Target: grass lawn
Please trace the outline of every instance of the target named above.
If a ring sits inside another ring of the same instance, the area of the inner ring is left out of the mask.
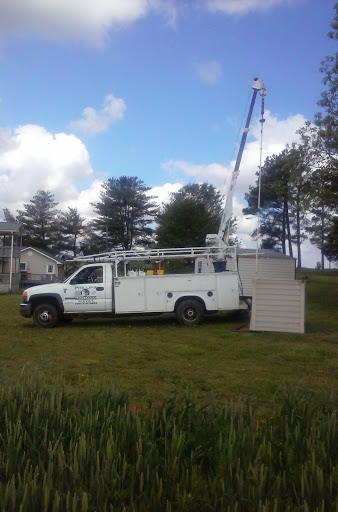
[[[22,318],[19,314],[18,308],[21,298],[18,294],[0,295],[0,369],[3,379],[9,381],[38,376],[47,379],[61,375],[68,385],[77,388],[87,384],[100,387],[107,384],[128,393],[130,402],[140,406],[155,405],[176,394],[180,396],[187,393],[200,403],[212,402],[222,405],[232,399],[247,399],[258,407],[267,407],[278,390],[288,389],[313,392],[320,400],[327,396],[334,397],[337,384],[337,372],[338,322],[337,318],[338,274],[334,272],[328,274],[303,270],[299,277],[306,278],[306,331],[304,335],[281,333],[255,333],[237,330],[250,322],[247,314],[219,314],[207,317],[204,323],[195,327],[179,326],[174,315],[166,315],[155,317],[130,317],[107,319],[74,320],[71,324],[65,324],[52,329],[39,329],[34,327],[31,320]]]
[[[20,295],[0,295],[0,412],[1,424],[0,447],[0,511],[93,512],[119,510],[127,512],[211,512],[281,512],[287,511],[318,512],[338,510],[337,480],[338,454],[336,405],[337,365],[337,318],[338,276],[334,273],[303,272],[300,276],[306,280],[306,333],[302,335],[279,333],[252,333],[237,329],[249,322],[248,316],[220,314],[208,317],[204,324],[192,328],[178,325],[174,316],[119,318],[100,320],[76,320],[53,329],[39,329],[18,314]]]

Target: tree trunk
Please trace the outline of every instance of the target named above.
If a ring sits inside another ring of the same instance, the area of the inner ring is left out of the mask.
[[[289,216],[288,205],[287,201],[285,201],[286,211],[286,222],[287,234],[289,251],[289,255],[292,257],[293,257],[293,250],[292,246],[291,233]]]
[[[321,224],[321,266],[323,270],[324,268],[324,263],[325,263],[323,251],[324,243],[324,220],[322,215]]]
[[[282,225],[282,252],[285,256],[286,252],[286,205],[284,200],[283,210]]]
[[[297,268],[301,268],[301,249],[300,230],[300,213],[298,208],[297,207],[296,220],[296,230],[297,250]]]

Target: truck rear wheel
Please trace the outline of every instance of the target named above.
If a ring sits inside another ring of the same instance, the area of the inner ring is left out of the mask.
[[[196,300],[186,300],[181,302],[177,308],[176,315],[177,315],[177,319],[180,324],[189,325],[198,325],[202,321],[203,317],[203,308],[201,304]]]
[[[40,304],[35,307],[33,314],[33,321],[36,326],[42,328],[51,328],[55,326],[58,320],[58,315],[56,307],[52,304],[45,303],[47,304]]]

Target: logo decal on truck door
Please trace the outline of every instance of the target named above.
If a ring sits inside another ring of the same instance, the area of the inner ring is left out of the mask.
[[[96,286],[90,286],[90,285],[86,287],[80,287],[76,286],[75,289],[75,300],[76,300],[75,304],[79,305],[80,304],[97,304],[96,299],[97,299],[96,290]]]

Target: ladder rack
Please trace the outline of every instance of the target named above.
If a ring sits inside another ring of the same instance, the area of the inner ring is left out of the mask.
[[[86,263],[103,262],[114,262],[117,264],[122,261],[127,262],[131,261],[152,260],[177,259],[182,258],[208,258],[220,261],[220,260],[224,260],[228,257],[236,257],[236,247],[230,247],[221,248],[217,247],[191,247],[189,248],[177,248],[155,249],[137,249],[126,251],[112,251],[84,256],[79,256],[69,261]]]

